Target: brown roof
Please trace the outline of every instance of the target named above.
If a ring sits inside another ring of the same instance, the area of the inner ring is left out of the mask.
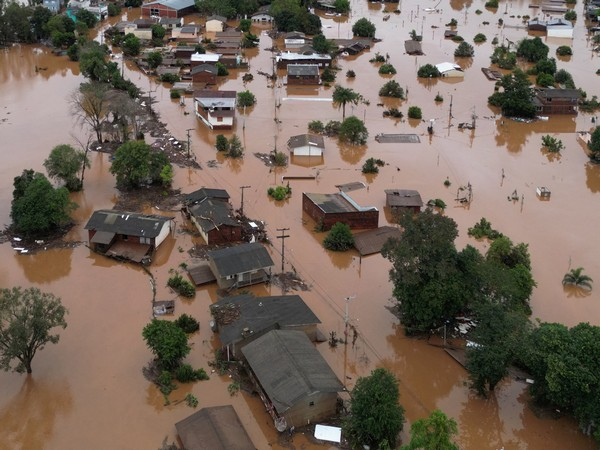
[[[398,239],[401,237],[401,231],[397,228],[388,226],[384,226],[376,229],[354,234],[354,246],[359,252],[361,256],[367,255],[380,252],[386,241],[391,238]]]
[[[194,284],[198,286],[201,285],[216,281],[216,277],[214,275],[207,262],[204,262],[197,265],[188,268],[188,273]]]
[[[207,408],[204,408],[181,421],[175,424],[178,434],[186,450],[256,450],[256,448],[250,439],[235,410],[232,405],[227,405]]]
[[[392,207],[414,207],[416,206],[421,207],[423,204],[421,197],[418,191],[412,190],[393,189],[391,190],[385,190],[386,198],[386,205]]]
[[[293,149],[301,147],[309,144],[315,147],[319,148],[324,149],[324,140],[322,136],[310,134],[303,134],[290,137],[288,141],[288,148]]]
[[[421,42],[413,40],[406,40],[404,44],[406,53],[411,54],[423,54]]]

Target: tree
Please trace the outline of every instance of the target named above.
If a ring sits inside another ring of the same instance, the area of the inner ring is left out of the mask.
[[[456,57],[473,57],[474,55],[474,49],[472,45],[464,41],[459,44],[454,53],[455,58]]]
[[[66,328],[65,316],[69,311],[62,305],[61,299],[51,294],[43,293],[37,288],[30,288],[23,290],[19,286],[11,289],[4,288],[0,290],[0,368],[6,371],[13,370],[20,373],[25,372],[32,373],[31,363],[37,351],[43,349],[46,344],[50,343],[54,344],[58,343],[60,336],[56,334],[51,334],[52,329],[57,327]],[[17,365],[13,368],[12,361],[17,360]]]
[[[354,238],[350,228],[347,224],[340,222],[336,222],[332,227],[330,231],[323,241],[323,245],[326,249],[334,251],[346,251],[353,247],[354,243]]]
[[[379,92],[379,96],[397,98],[404,99],[404,90],[397,81],[393,80],[389,80],[380,88]]]
[[[345,14],[349,12],[351,8],[350,1],[348,0],[335,0],[333,4],[337,13]]]
[[[397,72],[395,68],[392,64],[384,63],[379,67],[378,72],[380,74],[396,74]]]
[[[336,72],[329,67],[325,67],[322,73],[321,78],[323,82],[328,83],[335,81],[336,76]]]
[[[115,153],[113,162],[110,168],[111,174],[115,175],[117,180],[117,186],[126,189],[138,188],[146,183],[164,182],[165,180],[161,175],[165,167],[170,164],[165,154],[161,152],[153,151],[151,147],[142,141],[128,141],[120,146]]]
[[[344,421],[342,427],[344,433],[353,448],[367,445],[372,448],[382,448],[386,445],[390,448],[394,448],[396,443],[398,434],[402,431],[404,420],[404,410],[399,403],[399,395],[398,382],[390,371],[384,368],[376,368],[368,377],[360,377],[351,393],[351,413]]]
[[[108,54],[108,48],[95,41],[90,41],[81,47],[79,54],[79,63],[80,69],[83,75],[93,81],[101,81],[106,82],[108,79],[108,70],[106,62],[106,57]]]
[[[46,39],[51,35],[48,31],[46,26],[48,21],[52,18],[53,14],[48,8],[38,5],[33,11],[32,16],[30,20],[32,31],[36,40]]]
[[[223,63],[219,62],[218,61],[215,65],[215,66],[217,69],[217,76],[228,76],[229,74],[229,72],[227,68]]]
[[[162,55],[160,51],[154,51],[149,53],[148,52],[147,59],[148,65],[151,69],[155,69],[161,64],[162,64],[163,59]]]
[[[229,140],[229,148],[226,154],[226,156],[233,158],[239,158],[243,157],[244,149],[239,138],[235,133]]]
[[[417,119],[421,120],[422,118],[422,111],[420,107],[415,106],[411,106],[408,108],[408,112],[407,114],[409,118],[413,119]]]
[[[238,92],[237,95],[237,106],[240,107],[244,107],[242,108],[253,106],[256,102],[256,97],[251,91],[247,90],[246,91]]]
[[[492,64],[497,64],[499,68],[511,70],[515,68],[517,59],[517,55],[515,52],[511,52],[508,46],[501,45],[495,48],[490,58]]]
[[[366,143],[368,136],[368,131],[363,121],[354,116],[350,116],[341,123],[338,134],[341,141],[349,143],[353,145],[363,145]]]
[[[593,279],[590,276],[583,274],[583,267],[578,267],[577,269],[572,269],[564,275],[562,282],[563,286],[573,286],[584,289],[591,290],[592,288]]]
[[[600,160],[600,126],[595,128],[591,135],[590,141],[588,143],[588,148],[590,152],[590,159],[596,161]]]
[[[536,63],[535,68],[536,73],[541,74],[543,73],[553,75],[555,74],[557,69],[556,64],[556,60],[553,58],[549,58],[540,60]]]
[[[53,231],[71,222],[70,212],[78,206],[69,199],[69,191],[64,187],[55,189],[47,178],[42,173],[36,173],[32,170],[24,170],[22,175],[14,178],[14,188],[10,214],[13,221],[13,227],[15,231],[30,237],[39,236]]]
[[[224,135],[220,134],[216,136],[216,147],[217,151],[227,152],[229,149],[229,141]]]
[[[524,39],[519,42],[517,48],[517,56],[521,57],[526,58],[528,62],[536,62],[543,59],[547,58],[549,51],[549,47],[543,43],[543,41],[538,37],[531,39]]]
[[[487,37],[482,33],[478,33],[474,36],[473,41],[475,43],[482,43],[486,41],[487,39]]]
[[[139,55],[141,47],[141,43],[139,38],[133,34],[129,32],[124,38],[121,45],[123,52],[124,56],[135,56]]]
[[[43,162],[50,178],[61,180],[66,186],[69,191],[79,191],[82,187],[82,182],[77,176],[84,166],[90,167],[89,161],[83,151],[79,151],[69,145],[63,144],[53,148],[48,158]]]
[[[549,152],[556,153],[560,152],[563,148],[564,150],[564,145],[562,141],[553,137],[549,135],[544,135],[542,138],[542,146],[546,148]]]
[[[166,33],[165,29],[162,25],[158,24],[153,24],[151,28],[152,36],[153,39],[161,40],[165,37]]]
[[[504,75],[499,83],[503,90],[502,92],[496,92],[488,98],[488,102],[494,106],[499,106],[505,116],[514,117],[525,117],[527,118],[534,117],[536,113],[536,109],[532,102],[534,94],[527,76],[522,70],[516,69],[512,74]]]
[[[319,34],[313,37],[312,46],[314,50],[318,53],[323,54],[330,54],[334,52],[337,48],[335,42],[326,38],[323,34]]]
[[[107,9],[109,17],[114,17],[120,14],[121,12],[121,7],[118,5],[114,3],[109,3]]]
[[[342,118],[345,119],[345,108],[348,103],[356,105],[362,100],[362,96],[350,88],[346,88],[336,84],[333,94],[332,93],[333,105],[339,109],[341,106],[343,114]]]
[[[556,51],[556,54],[560,56],[570,56],[573,54],[572,49],[570,46],[564,45],[563,46],[559,46]]]
[[[417,76],[421,78],[436,78],[440,76],[442,76],[437,68],[437,67],[431,64],[425,64],[418,69]]]
[[[416,450],[420,449],[433,450],[457,450],[460,448],[452,441],[452,437],[458,433],[457,422],[453,419],[448,417],[441,411],[437,409],[431,412],[429,417],[417,420],[411,426],[410,433],[411,439],[408,445],[402,446],[400,450]]]
[[[543,87],[547,87],[554,86],[555,82],[554,77],[550,74],[544,73],[540,73],[536,78],[536,84],[539,86]]]
[[[156,357],[159,366],[164,370],[173,370],[177,368],[181,362],[189,353],[191,349],[188,344],[187,335],[175,322],[153,319],[150,323],[145,326],[142,332],[142,335],[147,345]]]
[[[374,38],[376,31],[376,27],[372,22],[365,18],[362,18],[356,21],[352,27],[352,31],[355,36],[363,37],[367,37]]]
[[[249,32],[251,28],[252,22],[252,20],[250,19],[241,19],[240,22],[239,27],[240,31],[245,32]]]
[[[87,124],[96,134],[98,144],[102,142],[102,128],[108,114],[109,92],[110,87],[106,83],[93,82],[81,84],[79,89],[73,93],[70,100],[71,104],[71,112],[81,124]]]
[[[86,9],[80,8],[82,9],[78,9],[75,15],[78,23],[83,23],[90,29],[94,28],[98,21],[98,19],[95,14],[90,11]]]

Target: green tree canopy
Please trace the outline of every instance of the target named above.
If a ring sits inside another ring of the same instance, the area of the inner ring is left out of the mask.
[[[350,116],[341,123],[338,134],[340,141],[355,145],[363,145],[366,143],[368,136],[368,131],[363,121],[354,116]]]
[[[457,424],[455,420],[446,416],[442,411],[437,409],[431,412],[429,417],[417,420],[411,426],[410,432],[411,438],[409,444],[402,446],[400,450],[458,450],[459,448],[452,440],[453,436],[458,434]]]
[[[529,118],[534,117],[536,113],[536,109],[532,101],[534,94],[527,75],[521,69],[516,69],[512,74],[504,75],[499,83],[503,89],[502,92],[496,92],[488,98],[488,102],[494,106],[499,106],[505,116],[514,117],[522,117]]]
[[[164,168],[170,164],[167,157],[163,152],[153,151],[151,147],[142,141],[128,141],[119,147],[115,153],[113,162],[110,169],[111,173],[116,176],[118,186],[125,189],[138,188],[147,183],[161,183],[165,181],[161,175],[165,169]]]
[[[323,34],[318,34],[313,37],[312,46],[317,53],[324,54],[329,54],[333,53],[336,49],[336,45],[334,41],[326,38]]]
[[[323,242],[323,245],[326,249],[334,251],[346,251],[353,247],[354,243],[354,237],[349,226],[346,224],[341,222],[337,222],[332,227],[329,233],[325,238]]]
[[[342,428],[346,437],[354,449],[366,445],[372,448],[382,448],[385,444],[391,448],[395,448],[398,435],[402,430],[404,422],[404,410],[399,403],[399,395],[398,382],[391,372],[383,368],[376,368],[368,377],[360,377],[351,393],[351,410],[350,414],[343,423]]]
[[[140,52],[141,46],[141,42],[139,38],[133,34],[129,32],[124,38],[122,44],[122,48],[124,55],[129,56],[137,56]]]
[[[454,53],[455,58],[456,57],[473,57],[474,55],[474,50],[473,46],[465,41],[464,41],[459,44]]]
[[[44,165],[50,178],[57,179],[63,182],[69,191],[77,191],[82,189],[82,183],[78,176],[84,165],[90,166],[89,161],[86,156],[85,152],[77,150],[70,145],[62,144],[53,148],[48,158],[44,161]]]
[[[393,80],[389,80],[380,88],[379,92],[379,96],[386,97],[390,97],[404,99],[404,90],[397,81]]]
[[[590,158],[593,160],[600,160],[600,126],[597,126],[591,135],[590,141],[588,143],[588,148],[590,152]]]
[[[361,95],[350,88],[346,88],[336,84],[333,94],[332,93],[333,105],[339,109],[341,106],[343,114],[342,119],[345,119],[345,108],[348,103],[356,105],[361,101],[362,97]]]
[[[270,14],[273,15],[275,28],[279,31],[285,32],[298,31],[311,35],[319,34],[321,29],[321,21],[319,17],[309,12],[306,7],[301,4],[300,0],[275,0],[271,3]]]
[[[154,51],[149,53],[148,52],[147,58],[148,64],[151,69],[155,69],[161,64],[162,64],[163,59],[162,55],[160,51]]]
[[[189,353],[191,349],[188,343],[186,333],[174,322],[154,319],[143,328],[142,335],[148,347],[156,357],[160,367],[165,370],[173,370],[177,368],[181,362]]]
[[[237,106],[240,107],[248,107],[253,106],[256,102],[256,97],[251,91],[247,90],[246,91],[238,92],[237,95]]]
[[[355,36],[364,37],[371,37],[371,38],[375,37],[376,30],[376,26],[372,22],[367,19],[363,17],[355,22],[352,27],[352,31]]]
[[[549,52],[549,48],[539,37],[535,37],[531,39],[526,38],[520,41],[517,46],[517,56],[521,57],[526,58],[528,62],[536,62],[547,58]]]
[[[165,29],[162,25],[158,24],[153,24],[151,28],[152,34],[152,38],[155,39],[161,40],[165,37],[166,33]]]
[[[101,45],[95,41],[90,41],[81,47],[79,54],[79,63],[80,69],[83,75],[93,81],[107,81],[108,77],[108,68],[106,62],[106,57],[108,54],[108,47],[105,45]]]
[[[75,16],[78,22],[82,22],[90,29],[94,28],[98,21],[97,16],[92,12],[85,9],[81,8],[77,10]]]
[[[441,75],[437,67],[431,64],[425,64],[418,69],[417,76],[421,78],[436,78],[440,76]]]
[[[32,170],[25,170],[21,176],[15,178],[11,214],[14,230],[29,237],[40,236],[58,229],[71,221],[70,213],[78,206],[70,200],[68,190],[64,187],[55,189],[47,178],[42,173],[36,173]]]
[[[56,344],[59,340],[59,334],[51,334],[53,328],[59,327],[66,328],[65,316],[69,311],[62,305],[61,299],[51,294],[43,293],[38,288],[29,288],[24,290],[18,286],[11,289],[4,288],[0,290],[0,369],[7,371],[12,370],[20,372],[32,373],[32,361],[37,351],[43,349],[46,344],[51,343]],[[12,365],[16,359],[17,365]]]

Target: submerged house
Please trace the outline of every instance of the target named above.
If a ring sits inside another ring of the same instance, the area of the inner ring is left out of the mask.
[[[200,200],[184,206],[190,219],[195,226],[206,243],[210,245],[241,241],[242,237],[242,228],[241,223],[235,218],[227,194],[227,199],[217,197],[207,196]]]
[[[567,38],[572,39],[574,30],[573,24],[571,22],[561,18],[549,20],[546,24],[546,29],[547,37]]]
[[[436,67],[439,72],[441,77],[451,77],[453,78],[464,77],[464,72],[462,68],[457,64],[449,62],[442,62],[444,63],[437,64]]]
[[[226,26],[227,19],[225,17],[217,15],[213,15],[206,18],[205,28],[207,32],[220,32],[224,30]]]
[[[173,217],[154,215],[147,215],[129,212],[113,210],[98,210],[93,213],[84,228],[88,231],[88,236],[90,247],[97,251],[104,253],[110,256],[118,257],[138,262],[149,262],[152,254],[167,237],[174,227]]]
[[[241,287],[264,282],[269,280],[274,263],[265,247],[256,241],[255,243],[247,243],[208,252],[209,265],[215,277],[220,288],[232,288]]]
[[[295,156],[322,156],[324,151],[324,140],[323,136],[310,134],[301,134],[289,138],[287,145],[290,152]]]
[[[234,123],[237,91],[219,91],[206,89],[194,92],[194,109],[197,116],[203,122],[212,129],[231,129]]]
[[[314,64],[291,64],[287,66],[287,85],[318,85],[321,83],[319,71],[319,66]]]
[[[226,350],[227,358],[243,359],[241,348],[273,329],[298,330],[304,332],[312,342],[317,340],[317,326],[320,321],[299,295],[289,295],[261,297],[246,294],[221,299],[209,307],[215,320],[221,343]],[[231,320],[231,316],[236,318]]]
[[[200,64],[192,67],[190,72],[192,79],[192,83],[203,83],[209,85],[215,85],[217,82],[217,78],[218,70],[216,65],[208,64]]]
[[[343,391],[344,387],[328,364],[304,332],[292,330],[272,330],[241,349],[258,392],[274,421],[279,432],[289,427],[298,427],[324,420],[335,415],[338,393]]]
[[[580,94],[577,89],[567,89],[541,88],[535,90],[535,96],[533,99],[533,103],[536,108],[537,115],[554,114],[571,114],[576,115],[578,112],[578,105]]]
[[[270,5],[263,5],[251,16],[251,20],[254,22],[269,23],[273,21],[273,17],[270,13],[269,11],[270,9]]]
[[[283,52],[275,57],[276,63],[278,68],[286,68],[292,64],[309,64],[316,65],[319,67],[326,67],[331,65],[332,59],[330,55],[313,53],[309,54],[287,52]]]
[[[303,211],[307,213],[318,225],[319,229],[325,231],[331,229],[332,226],[338,222],[345,223],[352,229],[372,229],[378,227],[379,210],[373,206],[361,207],[344,192],[340,192],[335,194],[303,193],[302,204]]]
[[[404,43],[405,48],[405,52],[410,55],[423,55],[422,47],[422,43],[420,41],[412,40],[406,40]]]
[[[390,208],[394,213],[401,214],[406,211],[411,211],[414,213],[420,212],[423,202],[419,192],[415,190],[393,189],[383,191],[386,193],[386,206]]]

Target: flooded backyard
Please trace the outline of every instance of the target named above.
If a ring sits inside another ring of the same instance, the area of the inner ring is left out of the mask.
[[[190,128],[191,148],[202,169],[176,168],[174,187],[187,193],[205,186],[227,189],[234,207],[239,209],[244,185],[244,212],[250,218],[265,221],[277,273],[281,268],[281,241],[277,229],[287,228],[284,269],[297,272],[311,289],[299,293],[321,321],[321,331],[343,336],[346,297],[355,296],[348,304],[350,320],[360,334],[355,346],[318,344],[318,349],[349,391],[359,377],[384,365],[400,380],[401,403],[407,410],[403,443],[407,442],[409,424],[439,408],[458,422],[460,449],[591,449],[597,446],[579,431],[574,420],[537,418],[529,407],[525,383],[507,379],[487,401],[469,392],[466,371],[440,348],[406,336],[388,307],[393,306],[390,263],[378,254],[362,258],[354,251],[338,254],[326,251],[321,244],[324,234],[315,232],[315,224],[302,210],[302,192],[334,193],[338,184],[364,180],[368,188],[350,193],[358,204],[380,209],[379,226],[388,225],[384,189],[418,189],[424,201],[440,197],[448,206],[444,213],[458,222],[458,248],[471,244],[485,251],[486,244],[467,237],[467,229],[484,217],[514,242],[528,242],[536,284],[531,301],[532,319],[574,325],[583,321],[600,326],[600,293],[596,290],[584,297],[573,297],[560,283],[568,269],[581,266],[593,278],[600,277],[600,242],[594,238],[599,220],[600,166],[590,164],[576,132],[591,130],[593,114],[558,116],[528,124],[504,119],[486,103],[495,86],[479,69],[489,66],[493,36],[515,42],[528,34],[517,15],[537,15],[524,0],[502,3],[496,13],[484,8],[484,1],[442,1],[439,12],[424,12],[437,2],[402,1],[399,14],[384,22],[384,5],[354,0],[350,19],[322,17],[324,34],[330,38],[349,38],[352,23],[364,16],[376,24],[379,41],[367,52],[338,60],[337,82],[362,94],[370,103],[346,107],[346,114],[364,119],[370,135],[366,146],[344,146],[326,137],[324,158],[314,163],[294,160],[286,168],[270,168],[252,154],[286,149],[288,137],[306,132],[310,120],[341,120],[343,113],[328,102],[334,87],[285,87],[280,69],[275,86],[258,72],[272,72],[272,40],[266,35],[267,25],[252,30],[261,37],[259,48],[246,52],[254,80],[244,85],[242,71],[233,70],[218,89],[251,90],[257,97],[257,105],[237,113],[235,131],[246,149],[243,160],[224,159],[214,148],[216,135],[194,117],[192,96],[187,95],[184,106],[169,97],[169,86],[154,83],[127,62],[123,72],[143,90],[152,90],[157,102],[154,106],[171,133],[183,142]],[[178,386],[167,407],[159,390],[142,376],[142,368],[152,358],[140,334],[151,318],[152,288],[148,274],[138,266],[117,262],[91,252],[85,244],[21,255],[6,243],[0,245],[0,287],[34,286],[60,297],[70,312],[60,342],[36,354],[31,376],[0,372],[0,449],[59,449],[74,448],[158,449],[163,439],[175,440],[175,423],[193,412],[182,400],[189,391],[198,398],[200,407],[233,404],[257,449],[330,449],[298,433],[291,439],[277,433],[259,398],[243,393],[228,395],[229,377],[211,373],[208,364],[220,342],[209,329],[209,305],[218,300],[216,285],[198,289],[194,300],[176,300],[176,316],[185,312],[199,319],[202,329],[191,338],[190,365],[207,369],[211,380]],[[70,114],[68,95],[84,81],[76,65],[42,47],[18,46],[0,52],[0,221],[9,225],[13,178],[29,167],[44,173],[43,162],[54,146],[87,137]],[[118,195],[107,154],[92,153],[82,192],[72,196],[78,205],[68,240],[87,242],[84,226],[94,210],[113,207]],[[552,56],[559,45],[572,45],[574,56],[556,63],[572,74],[576,84],[591,95],[598,94],[600,60],[591,50],[583,24],[581,3],[573,40],[544,38]],[[175,215],[177,230],[158,251],[149,270],[157,281],[157,299],[176,298],[166,285],[170,270],[189,260],[188,252],[199,239],[186,232],[183,214],[147,206],[150,213]],[[446,22],[457,19],[459,33],[469,42],[477,32],[486,34],[488,42],[475,45],[475,58],[455,61],[465,68],[464,80],[418,80],[415,73],[422,64],[454,61],[455,43],[443,37]],[[394,77],[408,93],[407,101],[382,101],[405,112],[409,106],[421,106],[424,121],[384,119],[378,90],[390,76],[381,76],[369,60],[377,53],[388,56],[398,72]],[[292,198],[278,203],[266,195],[267,188],[282,184],[282,177],[316,177],[312,180],[291,180]],[[375,142],[377,133],[416,133],[421,143],[387,144]],[[412,28],[423,34],[423,57],[404,54],[403,44]],[[566,148],[554,159],[541,151],[541,137],[546,133],[561,139]],[[371,156],[387,163],[377,175],[363,176],[360,166]],[[467,207],[455,201],[458,187],[472,184],[473,200]],[[273,285],[252,287],[256,295],[281,295],[283,290]],[[551,200],[542,202],[535,196],[538,185],[552,190]],[[457,124],[470,121],[476,114],[476,130],[459,130]],[[426,131],[430,119],[435,119],[432,137]],[[349,68],[357,72],[354,80],[344,77]],[[508,199],[516,189],[520,201]],[[437,93],[445,100],[435,104]],[[506,26],[496,25],[501,16]]]

